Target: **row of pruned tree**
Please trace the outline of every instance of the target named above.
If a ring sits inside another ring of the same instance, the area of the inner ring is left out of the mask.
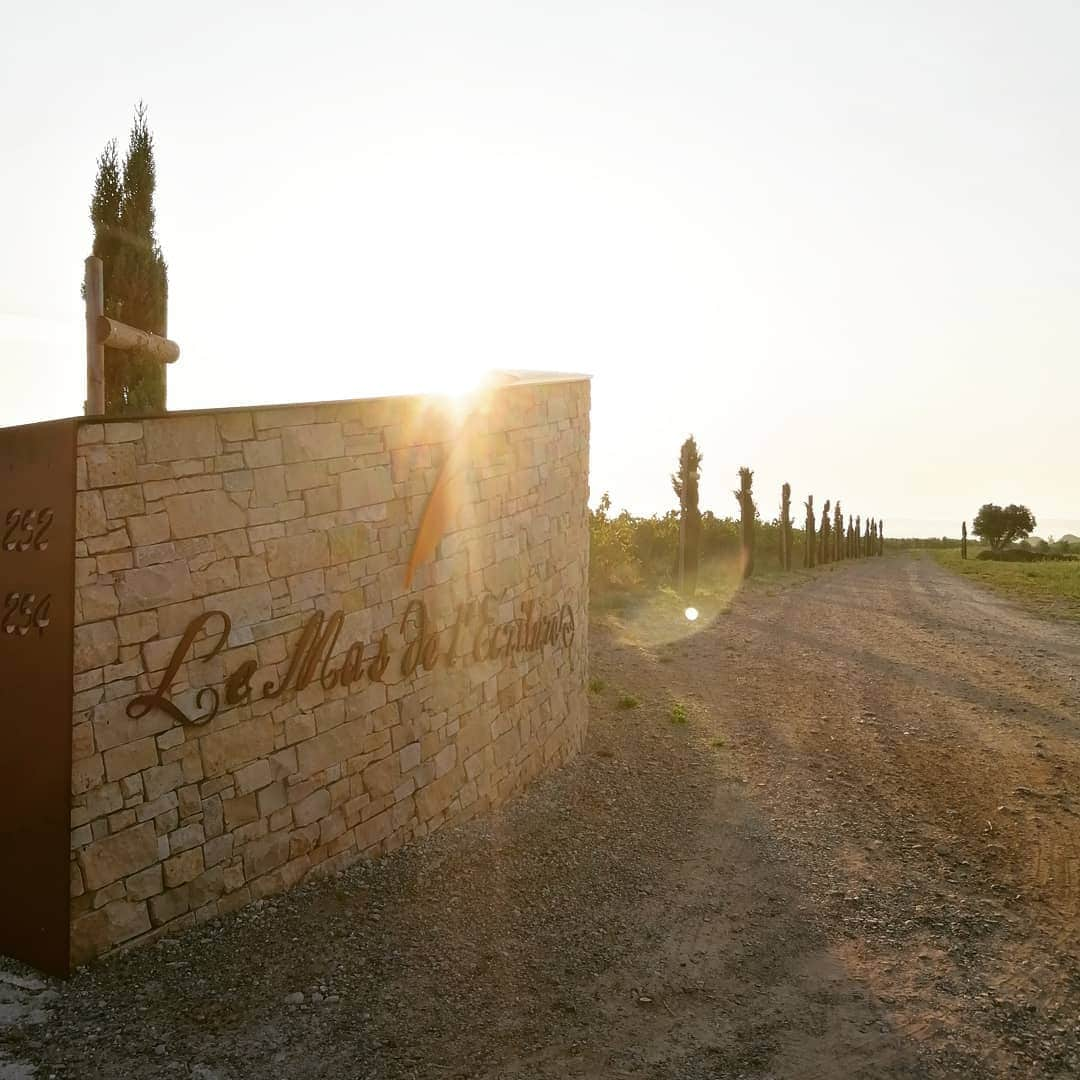
[[[830,500],[825,500],[819,524],[816,519],[812,494],[804,501],[805,515],[803,534],[803,566],[808,568],[847,559],[883,555],[884,547],[883,522],[869,517],[864,523],[861,515],[848,515],[846,527],[840,500],[833,507]],[[790,510],[790,484],[784,483],[782,487],[780,520],[781,534],[780,562],[784,569],[791,570],[793,557],[793,526]]]
[[[842,560],[884,554],[883,524],[878,519],[848,515],[846,525],[840,502],[826,500],[818,523],[811,494],[805,502],[805,520],[802,532],[802,565],[807,568]],[[698,503],[702,456],[692,435],[682,445],[678,471],[671,477],[674,490],[680,501],[679,579],[682,591],[692,593],[696,584],[702,516]],[[743,465],[737,472],[739,485],[733,492],[739,509],[740,567],[743,579],[753,575],[755,555],[755,533],[759,515],[753,492],[753,470]],[[782,486],[780,514],[777,520],[780,534],[780,561],[784,569],[791,570],[795,551],[794,524],[791,517],[791,487],[786,483]]]

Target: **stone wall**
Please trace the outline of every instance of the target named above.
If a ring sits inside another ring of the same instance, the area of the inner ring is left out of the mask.
[[[579,749],[586,724],[588,382],[552,377],[492,390],[463,428],[451,404],[404,398],[185,414],[137,422],[83,423],[78,431],[71,848],[72,962],[230,911],[294,884],[314,870],[333,871],[497,804]],[[406,585],[406,566],[441,465],[455,445],[460,458],[448,526],[435,553]]]

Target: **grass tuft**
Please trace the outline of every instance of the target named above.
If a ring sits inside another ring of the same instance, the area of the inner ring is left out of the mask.
[[[676,702],[673,706],[671,712],[671,721],[675,724],[685,724],[688,720],[688,713],[685,705],[680,702]]]
[[[595,676],[589,679],[588,687],[589,691],[595,693],[601,693],[606,687],[605,681],[601,678]]]
[[[635,695],[623,693],[618,699],[616,703],[617,708],[624,710],[636,709],[640,704],[639,700]]]

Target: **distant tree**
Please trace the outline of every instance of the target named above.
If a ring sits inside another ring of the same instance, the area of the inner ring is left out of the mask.
[[[988,503],[981,507],[973,522],[972,532],[989,544],[994,551],[999,551],[1013,542],[1023,539],[1030,535],[1036,527],[1036,521],[1030,510],[1024,506],[1014,504],[1004,507]]]
[[[166,335],[167,268],[155,236],[155,212],[153,200],[156,182],[152,137],[148,126],[146,107],[140,103],[137,108],[122,172],[119,165],[115,139],[107,145],[99,160],[90,216],[94,229],[92,253],[103,261],[105,314],[133,326],[162,336]],[[166,402],[165,366],[137,352],[107,349],[105,355],[105,415],[163,414]]]
[[[818,562],[823,565],[830,561],[830,514],[831,500],[826,500],[823,508],[819,532],[819,539]]]
[[[961,547],[961,558],[965,560],[967,559],[968,536],[966,520],[962,524]]]
[[[684,588],[687,595],[692,596],[695,590],[698,573],[701,529],[701,516],[699,508],[699,490],[701,455],[692,434],[682,444],[678,471],[671,476],[673,488],[680,501],[680,511],[683,517],[685,532],[685,550],[684,565],[685,583]]]
[[[785,482],[782,486],[780,525],[780,556],[782,569],[790,571],[792,560],[792,520],[790,514],[790,497],[791,491],[790,484]]]
[[[740,511],[741,555],[741,574],[744,579],[752,575],[754,567],[754,534],[756,509],[752,496],[752,487],[753,471],[744,465],[738,471],[740,486],[734,492]]]

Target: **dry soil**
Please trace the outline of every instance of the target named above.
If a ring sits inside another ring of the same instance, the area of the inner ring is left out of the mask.
[[[592,634],[593,713],[585,753],[496,814],[144,950],[93,966],[64,985],[0,961],[0,1080],[50,1077],[227,1080],[255,1078],[675,1077],[679,1078],[1068,1077],[1080,1076],[1080,627],[1039,619],[920,557],[902,556],[827,567],[798,588],[745,590],[727,613],[702,626],[651,610],[598,620]]]

